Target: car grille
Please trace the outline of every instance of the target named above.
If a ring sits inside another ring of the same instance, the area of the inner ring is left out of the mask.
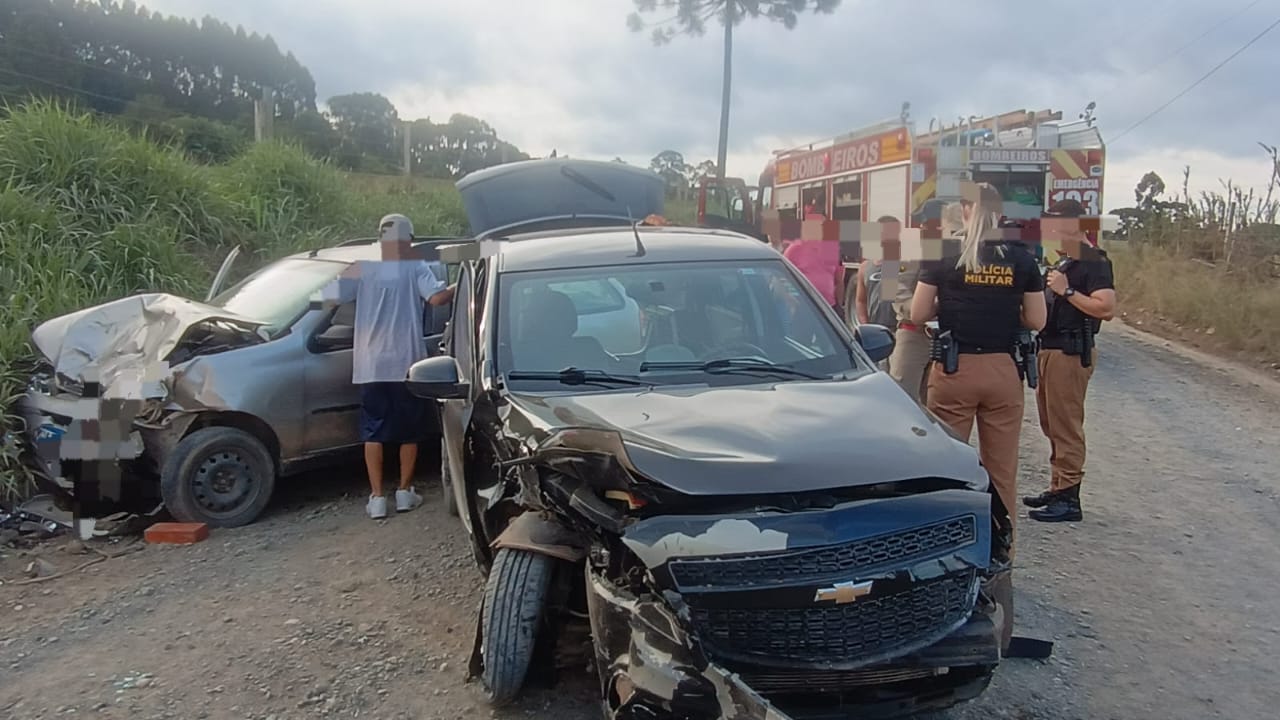
[[[786,671],[742,672],[741,679],[755,691],[763,693],[820,693],[847,690],[858,687],[905,682],[933,677],[945,673],[943,668],[878,667],[847,671],[828,671],[813,669]]]
[[[971,517],[963,517],[944,522],[844,544],[791,553],[736,559],[677,561],[671,562],[671,572],[676,583],[682,590],[697,587],[755,587],[806,582],[837,575],[845,577],[858,571],[888,563],[901,563],[966,546],[976,540],[975,520]]]
[[[691,608],[693,625],[708,654],[720,661],[813,662],[849,663],[864,660],[870,662],[887,655],[909,652],[935,642],[966,620],[972,608],[977,587],[975,573],[965,572],[913,584],[898,592],[841,605],[776,608]]]

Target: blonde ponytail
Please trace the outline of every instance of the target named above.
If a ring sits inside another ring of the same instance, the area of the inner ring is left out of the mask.
[[[980,254],[983,243],[998,236],[997,231],[1000,218],[1003,214],[1003,200],[998,190],[989,183],[978,183],[979,197],[965,226],[960,258],[957,262],[956,269],[964,269],[970,272],[976,272],[981,265]],[[1004,250],[1002,245],[996,245],[996,251],[1003,258]]]

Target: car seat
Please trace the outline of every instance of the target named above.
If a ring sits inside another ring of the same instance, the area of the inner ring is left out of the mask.
[[[604,369],[614,364],[617,360],[607,353],[598,339],[590,336],[577,336],[578,314],[570,298],[563,293],[545,290],[534,295],[522,313],[524,322],[520,341],[514,349],[514,366],[520,370],[555,371],[570,367],[586,369]]]

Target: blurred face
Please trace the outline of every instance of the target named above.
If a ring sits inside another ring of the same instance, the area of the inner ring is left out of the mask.
[[[881,235],[881,242],[883,254],[883,259],[887,261],[901,261],[901,224],[898,222],[890,222],[886,221],[880,223]]]
[[[382,259],[388,261],[393,261],[410,259],[411,255],[411,243],[408,241],[384,241],[380,243],[382,255]]]
[[[1046,251],[1055,250],[1062,256],[1067,256],[1077,259],[1081,259],[1081,248],[1088,244],[1083,231],[1077,218],[1068,218],[1046,217],[1041,220],[1041,237]]]
[[[961,203],[961,211],[963,220],[967,224],[970,220],[973,214],[975,205],[972,201],[962,200]]]

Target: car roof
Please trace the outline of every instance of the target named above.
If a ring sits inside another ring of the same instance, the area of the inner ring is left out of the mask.
[[[297,253],[290,255],[286,259],[308,259],[348,263],[364,260],[381,260],[381,253],[376,238],[361,238],[347,241],[335,246]],[[413,241],[413,247],[430,247],[468,242],[469,238],[459,237],[431,237]]]
[[[781,257],[772,247],[756,239],[739,233],[699,228],[645,226],[619,228],[615,227],[549,231],[512,236],[497,242],[498,272],[516,272],[581,267],[595,267],[634,264],[737,260],[747,261],[776,260]],[[645,251],[637,257],[637,233]]]

